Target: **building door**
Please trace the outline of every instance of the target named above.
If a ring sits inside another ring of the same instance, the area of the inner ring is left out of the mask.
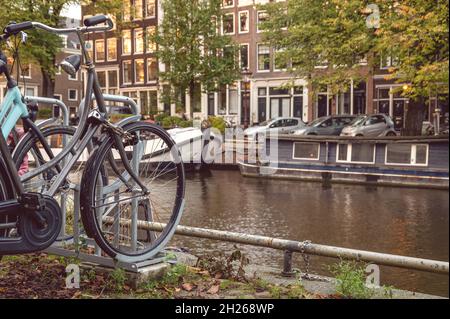
[[[323,117],[328,115],[328,95],[326,94],[320,94],[318,95],[317,106],[317,116],[318,118]]]
[[[241,97],[241,124],[247,127],[250,125],[250,92],[242,92]]]
[[[403,100],[395,100],[394,103],[393,118],[396,130],[401,130],[403,127],[404,123],[405,105],[405,101]]]
[[[301,96],[297,96],[299,97],[294,97],[294,108],[293,112],[294,112],[293,116],[299,118],[303,118],[303,97]]]
[[[365,114],[366,112],[366,83],[362,81],[359,85],[354,88],[354,99],[353,114],[356,115]]]
[[[259,123],[265,122],[267,120],[266,107],[266,98],[259,98],[258,101],[258,119]]]
[[[382,100],[384,101],[379,101],[378,112],[378,113],[388,115],[389,117],[390,113],[390,101],[388,100]]]
[[[214,93],[210,93],[209,95],[208,93],[208,115],[210,116],[214,116],[215,114],[215,95]]]

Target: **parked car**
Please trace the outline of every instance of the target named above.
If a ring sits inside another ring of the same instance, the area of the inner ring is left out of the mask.
[[[307,135],[312,136],[317,135],[339,136],[344,128],[350,124],[358,116],[348,115],[333,115],[319,118],[309,123],[303,128],[297,130],[292,133],[298,135]]]
[[[271,133],[272,134],[276,133],[279,134],[289,134],[294,131],[301,128],[305,127],[305,123],[300,118],[286,117],[280,117],[264,122],[263,122],[256,126],[249,128],[244,131],[245,136],[252,139],[256,138],[258,134],[266,133],[267,134]]]
[[[357,118],[348,126],[342,130],[341,136],[362,136],[367,137],[390,136],[397,136],[394,123],[392,119],[388,116],[384,114],[378,114],[374,115],[364,115]]]

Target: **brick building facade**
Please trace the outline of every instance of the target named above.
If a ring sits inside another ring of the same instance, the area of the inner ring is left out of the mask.
[[[385,79],[389,66],[396,61],[385,58],[377,69],[372,70],[362,62],[360,69],[361,75],[365,80],[356,85],[352,83],[349,92],[333,96],[325,90],[312,97],[306,80],[296,79],[292,89],[279,88],[284,84],[293,80],[283,65],[277,65],[275,50],[264,43],[259,25],[267,16],[258,6],[275,0],[223,0],[223,9],[224,15],[221,28],[222,33],[231,36],[240,47],[240,55],[239,62],[242,69],[242,78],[233,85],[221,87],[216,93],[201,93],[200,107],[194,106],[194,117],[222,116],[234,124],[247,126],[279,116],[293,116],[302,118],[307,122],[319,117],[334,114],[347,114],[386,113],[394,119],[398,128],[403,126],[408,100],[393,92],[394,88],[402,85]],[[132,23],[133,27],[123,30],[119,36],[116,31],[93,35],[88,42],[94,57],[102,87],[105,92],[122,94],[133,98],[141,105],[142,113],[147,114],[164,111],[176,114],[175,105],[164,105],[159,99],[163,86],[158,80],[158,71],[165,66],[158,64],[154,54],[155,46],[147,41],[146,33],[153,32],[163,16],[159,0],[126,0],[124,4],[124,17]],[[431,121],[435,107],[440,106],[442,115],[448,114],[448,96],[446,100],[430,102],[426,107],[427,119]],[[186,113],[190,114],[189,97],[186,97]]]

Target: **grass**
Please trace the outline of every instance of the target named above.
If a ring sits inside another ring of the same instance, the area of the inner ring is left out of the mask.
[[[116,268],[110,275],[110,280],[108,281],[109,287],[118,292],[122,292],[125,286],[127,279],[126,274],[124,270],[119,268]]]
[[[357,265],[359,264],[353,262],[343,261],[331,267],[331,271],[335,277],[337,282],[336,285],[336,293],[346,298],[361,299],[371,299],[374,295],[374,290],[367,287],[366,284],[366,277],[365,268]]]

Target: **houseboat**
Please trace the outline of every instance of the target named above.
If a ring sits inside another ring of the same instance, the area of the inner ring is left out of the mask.
[[[307,137],[288,135],[281,135],[277,137],[269,137],[261,144],[258,156],[247,156],[238,162],[242,175],[249,177],[274,178],[314,181],[318,181],[326,183],[343,183],[391,186],[419,187],[445,189],[449,189],[449,136],[427,137],[390,137],[376,138],[350,137]]]

